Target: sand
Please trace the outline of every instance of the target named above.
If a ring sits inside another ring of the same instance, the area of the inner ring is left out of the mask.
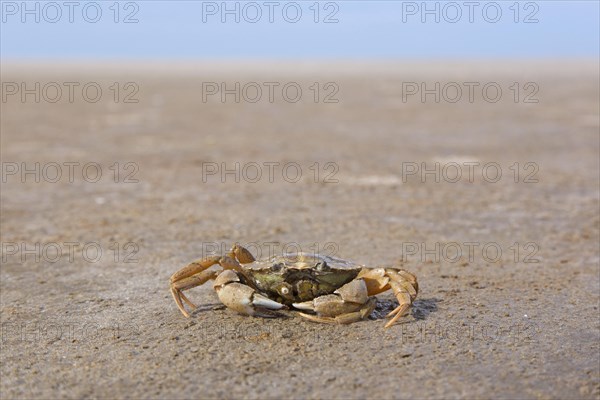
[[[599,242],[599,83],[597,62],[548,60],[535,62],[280,63],[100,64],[29,65],[4,63],[1,132],[2,179],[1,374],[1,398],[463,398],[600,399]],[[262,256],[297,249],[323,252],[371,266],[395,265],[417,274],[421,290],[409,316],[384,331],[384,315],[395,306],[391,291],[380,295],[378,307],[369,319],[346,326],[314,324],[285,311],[286,318],[266,319],[241,316],[221,306],[210,284],[186,292],[199,307],[187,320],[178,310],[169,293],[169,276],[194,259],[227,249],[237,241]],[[220,100],[221,82],[231,91],[239,81],[238,104],[233,93]],[[435,94],[409,94],[423,84]],[[21,82],[32,92],[21,99]],[[299,87],[303,95],[295,102],[294,91]],[[457,86],[464,95],[456,101]]]

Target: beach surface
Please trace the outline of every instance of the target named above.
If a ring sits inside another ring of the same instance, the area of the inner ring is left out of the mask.
[[[2,264],[0,271],[1,368],[0,398],[35,398],[340,398],[461,398],[600,399],[599,133],[599,82],[597,61],[549,61],[532,62],[291,63],[89,64],[2,64],[1,143],[2,173],[1,210]],[[395,326],[384,330],[385,316],[396,304],[392,292],[380,293],[378,306],[370,318],[350,325],[314,324],[286,310],[283,318],[267,319],[241,316],[221,306],[210,282],[185,293],[200,307],[185,319],[169,294],[169,276],[195,259],[225,252],[235,243],[245,244],[258,257],[298,250],[325,253],[370,266],[398,266],[418,276],[419,293],[410,313]]]

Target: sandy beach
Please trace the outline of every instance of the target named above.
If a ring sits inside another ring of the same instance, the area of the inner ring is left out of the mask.
[[[2,266],[0,272],[1,368],[0,396],[4,399],[31,398],[328,398],[459,398],[600,399],[599,116],[598,61],[483,62],[295,63],[81,64],[2,64],[1,143],[2,173],[1,208]],[[210,283],[186,292],[199,308],[186,320],[169,294],[169,276],[190,261],[227,250],[235,242],[245,244],[257,257],[297,250],[322,252],[370,266],[400,266],[418,276],[420,291],[409,315],[387,330],[384,317],[396,304],[391,291],[380,295],[376,310],[368,319],[349,325],[317,325],[285,311],[285,318],[267,319],[240,316],[220,305]]]

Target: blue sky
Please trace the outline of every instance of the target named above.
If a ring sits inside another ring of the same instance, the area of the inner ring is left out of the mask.
[[[24,11],[23,2],[1,0],[1,58],[107,58],[150,59],[287,58],[405,58],[590,57],[599,58],[599,1],[588,1],[446,1],[314,1],[270,1],[120,1],[76,1],[74,6],[64,6],[65,1],[28,1]],[[235,11],[229,14],[223,13],[224,7]],[[269,21],[271,10],[273,22]]]

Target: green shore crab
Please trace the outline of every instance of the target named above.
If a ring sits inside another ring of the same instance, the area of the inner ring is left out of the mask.
[[[289,308],[311,312],[298,314],[314,322],[346,324],[364,319],[375,309],[376,299],[370,296],[392,289],[399,305],[386,316],[392,318],[384,327],[390,326],[407,313],[418,293],[417,278],[412,274],[400,268],[370,268],[337,258],[310,253],[291,253],[257,261],[247,249],[237,244],[224,256],[210,256],[191,263],[173,274],[170,279],[170,291],[184,317],[190,317],[182,302],[186,303],[193,309],[197,308],[182,292],[203,284],[209,280],[214,280],[213,286],[221,302],[229,308],[241,314],[263,317],[274,317],[278,315],[277,310]],[[208,269],[217,263],[223,270]]]

